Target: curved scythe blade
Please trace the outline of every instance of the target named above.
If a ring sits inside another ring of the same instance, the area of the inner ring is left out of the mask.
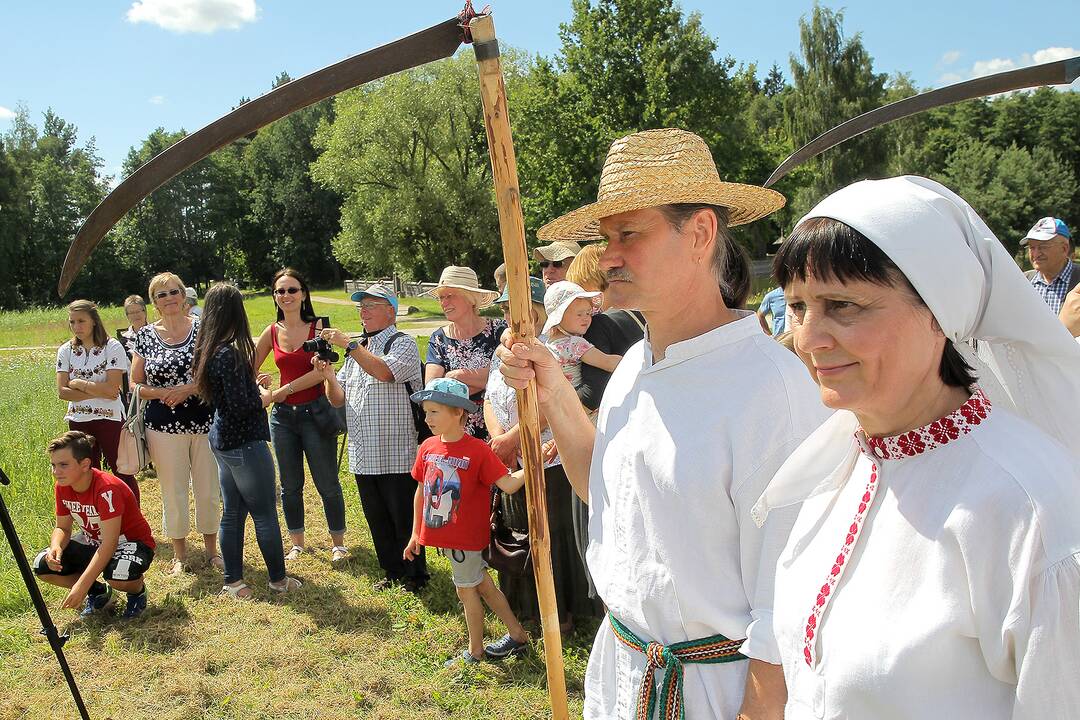
[[[345,90],[394,73],[451,56],[463,42],[460,19],[456,17],[388,44],[351,57],[283,85],[262,96],[243,105],[164,150],[120,183],[93,211],[78,232],[67,253],[58,286],[59,296],[64,295],[98,243],[120,218],[140,201],[175,176],[216,150],[286,115]]]
[[[767,179],[763,186],[769,187],[807,160],[831,148],[872,129],[930,109],[984,96],[1045,85],[1070,84],[1080,75],[1080,56],[1072,58],[977,78],[919,94],[883,106],[853,118],[821,134],[789,156]]]

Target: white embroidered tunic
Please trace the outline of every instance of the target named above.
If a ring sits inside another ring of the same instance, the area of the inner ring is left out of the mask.
[[[128,372],[130,365],[123,345],[115,339],[109,338],[104,347],[93,347],[73,346],[71,342],[66,342],[58,348],[56,371],[68,373],[70,379],[77,379],[97,383],[107,382],[109,370]],[[115,398],[109,399],[93,397],[78,401],[69,401],[65,421],[86,422],[103,419],[121,422],[124,418],[124,407],[119,395]]]
[[[795,514],[776,513],[762,531],[751,521],[749,510],[782,462],[827,416],[816,387],[797,358],[763,333],[753,313],[741,319],[668,348],[665,359],[654,364],[647,340],[631,347],[610,380],[600,408],[590,476],[589,568],[600,596],[613,614],[643,640],[668,644],[722,634],[732,639],[747,638],[742,653],[778,664],[771,638],[772,571]],[[632,719],[646,658],[618,641],[605,621],[597,634],[585,680],[585,719]],[[686,720],[734,720],[743,696],[747,662],[708,665],[685,664],[684,703]],[[762,618],[766,637],[748,625]]]
[[[927,426],[893,438],[873,439],[857,433],[846,460],[806,499],[777,567],[774,628],[788,689],[787,720],[839,718],[984,720],[1075,717],[1080,705],[1080,478],[1069,452],[1030,423],[990,404],[979,390],[959,410]]]

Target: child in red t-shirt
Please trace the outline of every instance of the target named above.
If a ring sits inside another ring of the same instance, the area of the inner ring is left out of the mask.
[[[52,473],[55,479],[56,523],[48,548],[39,553],[33,564],[35,574],[47,583],[70,589],[62,604],[63,608],[75,609],[82,605],[81,615],[85,617],[104,610],[114,602],[113,589],[127,592],[127,603],[123,615],[127,620],[136,617],[146,609],[147,597],[143,575],[153,559],[155,545],[149,525],[141,513],[137,500],[128,485],[113,475],[90,467],[94,438],[79,431],[71,431],[51,441],[48,446]],[[73,537],[72,530],[77,520],[80,531]],[[97,580],[102,575],[106,583]]]
[[[506,468],[486,443],[464,433],[465,419],[478,408],[469,399],[467,386],[458,380],[438,378],[429,382],[424,390],[411,395],[412,402],[424,403],[425,420],[434,435],[420,445],[411,475],[420,483],[415,495],[413,534],[403,554],[408,561],[419,555],[423,546],[436,547],[451,563],[455,588],[464,606],[470,646],[461,653],[460,660],[468,665],[486,658],[499,659],[525,651],[528,635],[511,610],[505,596],[491,579],[481,553],[489,545],[492,486],[497,486],[508,494],[517,491],[525,482],[522,471],[509,476]],[[486,646],[483,642],[484,602],[506,625],[509,632],[499,640]],[[456,655],[447,662],[448,667],[458,661]]]

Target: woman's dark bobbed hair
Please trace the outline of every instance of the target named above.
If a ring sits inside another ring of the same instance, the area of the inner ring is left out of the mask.
[[[805,281],[809,275],[823,281],[836,281],[842,283],[862,281],[884,286],[906,289],[920,306],[927,307],[925,302],[896,264],[878,247],[857,230],[838,220],[821,216],[802,221],[781,246],[774,259],[773,272],[780,286],[786,288],[792,280]],[[947,338],[938,374],[947,386],[970,388],[977,380],[973,370],[963,358],[951,340]]]

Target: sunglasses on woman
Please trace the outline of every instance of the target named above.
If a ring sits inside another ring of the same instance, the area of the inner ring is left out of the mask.
[[[286,294],[295,294],[301,291],[301,289],[297,287],[290,287],[286,288],[278,288],[273,291],[275,295],[282,296]]]
[[[561,269],[564,265],[564,261],[561,260],[557,261],[540,261],[538,264],[541,269],[546,269],[550,266],[556,269]]]
[[[163,299],[167,297],[172,296],[180,295],[183,291],[173,288],[175,289],[160,291],[154,294],[155,299]]]

